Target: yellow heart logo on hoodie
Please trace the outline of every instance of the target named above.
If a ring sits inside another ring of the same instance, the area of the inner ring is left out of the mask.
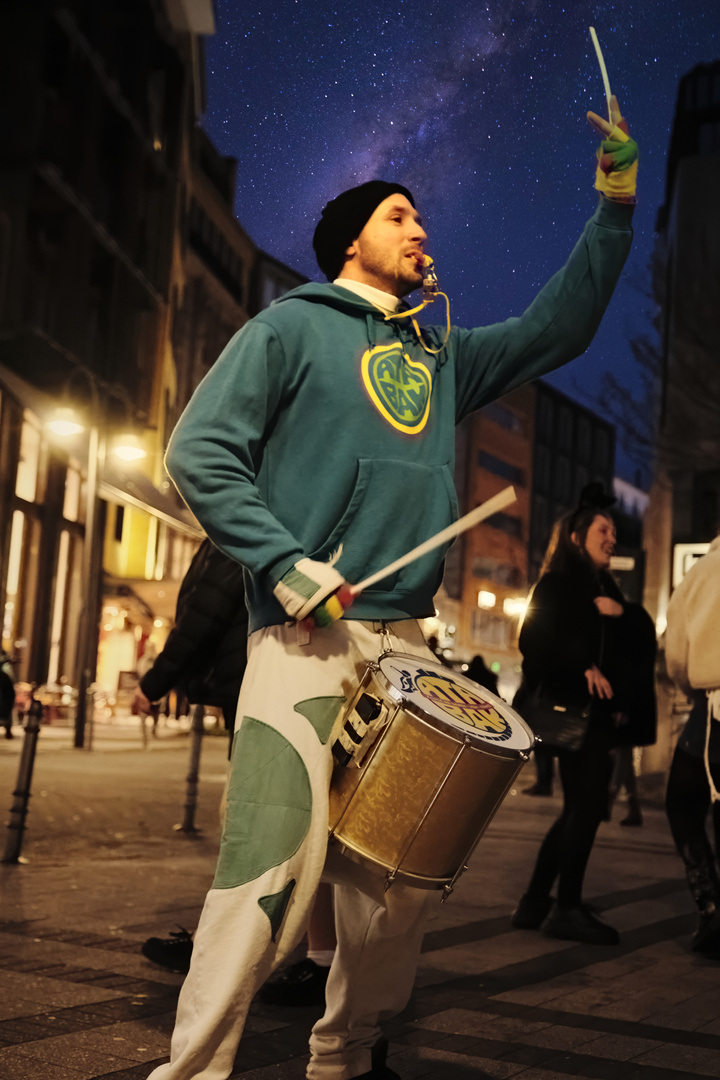
[[[363,353],[361,364],[363,382],[374,404],[383,417],[393,426],[404,433],[414,434],[419,432],[425,427],[429,413],[432,378],[430,371],[422,362],[412,360],[404,350],[401,342],[395,342],[389,345],[376,346]]]

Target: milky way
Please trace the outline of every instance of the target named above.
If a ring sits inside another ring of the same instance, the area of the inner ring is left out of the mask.
[[[468,326],[497,321],[522,312],[540,287],[565,260],[596,202],[593,184],[597,138],[584,119],[588,109],[605,113],[603,84],[587,27],[596,26],[613,88],[640,148],[639,200],[635,218],[636,244],[605,320],[590,351],[550,379],[559,388],[598,411],[603,372],[612,371],[633,389],[638,382],[627,340],[648,327],[648,267],[657,212],[664,199],[665,162],[679,78],[694,65],[720,57],[720,4],[715,0],[650,0],[644,3],[541,2],[537,0],[452,0],[345,1],[338,5],[317,0],[278,0],[274,3],[216,0],[217,34],[207,40],[208,110],[203,123],[222,152],[239,159],[236,214],[258,245],[313,279],[322,280],[312,255],[311,236],[323,204],[346,187],[378,176],[410,186],[428,225],[429,244],[443,287],[451,298],[453,322]],[[620,450],[619,470],[632,477],[635,463]]]

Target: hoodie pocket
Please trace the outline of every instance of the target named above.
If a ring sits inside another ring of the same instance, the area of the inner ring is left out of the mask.
[[[347,507],[327,540],[311,557],[325,562],[342,546],[342,551],[336,563],[337,569],[352,585],[359,582],[400,557],[454,521],[457,516],[457,499],[450,470],[447,465],[430,466],[389,459],[359,459],[356,483]],[[369,592],[385,593],[397,589],[400,595],[414,592],[436,576],[448,545],[444,545],[376,584]]]

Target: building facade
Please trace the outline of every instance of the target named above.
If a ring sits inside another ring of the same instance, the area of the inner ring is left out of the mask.
[[[89,700],[84,691],[92,682],[107,695],[117,694],[152,645],[159,649],[172,619],[178,586],[203,533],[181,502],[162,468],[169,433],[195,387],[232,335],[248,320],[261,297],[305,280],[257,249],[233,215],[237,163],[221,156],[197,124],[203,108],[203,36],[214,32],[212,0],[69,0],[30,5],[11,0],[0,11],[0,35],[9,43],[1,76],[6,101],[13,100],[0,163],[0,599],[3,647],[15,656],[18,680],[52,687],[55,697],[82,714]],[[66,434],[49,431],[62,419]]]
[[[645,521],[645,546],[647,550],[645,605],[655,620],[659,635],[664,631],[667,606],[671,592],[694,557],[701,553],[720,527],[720,310],[717,303],[720,275],[720,60],[694,68],[680,82],[668,155],[665,201],[658,215],[656,252],[662,322],[662,408],[658,438],[656,476]],[[654,752],[657,771],[668,770],[679,724],[686,714],[673,688],[666,684],[660,697],[659,738]]]
[[[528,591],[537,578],[554,522],[575,505],[581,489],[592,480],[600,481],[608,493],[612,491],[615,443],[613,426],[545,383],[539,380],[508,394],[467,419],[458,431],[456,481],[463,512],[467,512],[510,485],[515,489],[516,503],[494,515],[460,538],[449,552],[443,587],[437,599],[439,637],[453,659],[467,661],[478,652],[500,677],[501,686],[509,696],[519,680],[518,628],[525,610]]]

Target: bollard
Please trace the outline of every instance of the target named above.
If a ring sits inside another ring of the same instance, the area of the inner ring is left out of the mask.
[[[86,692],[85,727],[84,726],[85,748],[92,751],[95,729],[95,684],[92,684]]]
[[[21,861],[20,855],[28,810],[35,756],[43,711],[43,704],[32,697],[27,716],[24,737],[17,778],[8,825],[8,834],[3,863],[17,863]]]
[[[175,830],[190,833],[196,833],[200,830],[194,824],[197,802],[200,756],[204,731],[204,706],[199,704],[194,706],[191,727],[191,743],[189,768],[186,785],[186,801],[184,805],[185,812],[182,824],[176,825]]]

